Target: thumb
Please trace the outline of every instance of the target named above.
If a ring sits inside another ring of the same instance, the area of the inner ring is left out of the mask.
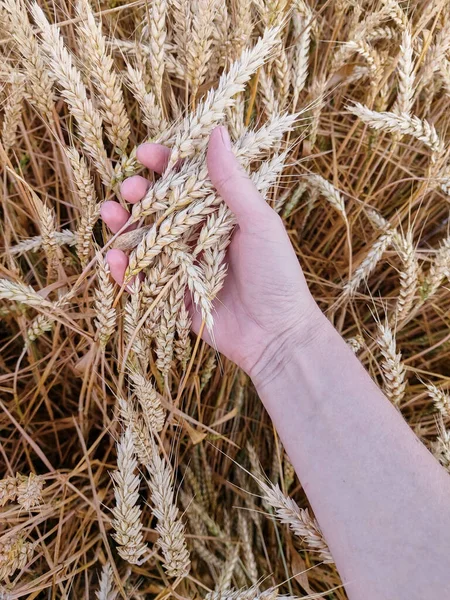
[[[207,155],[207,161],[208,171],[211,181],[224,201],[237,218],[238,224],[242,227],[248,224],[254,223],[257,218],[268,214],[271,210],[232,152],[230,139],[227,129],[223,126],[214,128],[209,141]]]

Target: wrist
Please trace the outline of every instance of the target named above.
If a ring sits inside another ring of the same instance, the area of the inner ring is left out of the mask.
[[[282,329],[267,343],[258,359],[248,373],[254,385],[259,393],[275,379],[282,378],[284,373],[300,354],[314,352],[314,348],[322,345],[322,341],[327,337],[327,333],[333,327],[315,302],[310,312],[300,320]]]

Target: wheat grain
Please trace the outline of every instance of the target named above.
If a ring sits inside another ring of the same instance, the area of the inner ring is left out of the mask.
[[[117,447],[117,461],[118,469],[112,473],[114,484],[114,492],[116,504],[112,511],[113,517],[112,525],[115,531],[113,537],[119,546],[118,553],[123,559],[132,564],[141,564],[148,550],[143,538],[141,518],[141,510],[137,503],[139,496],[140,478],[134,473],[138,464],[134,456],[135,450],[133,440],[133,434],[131,428],[127,427],[121,437]]]

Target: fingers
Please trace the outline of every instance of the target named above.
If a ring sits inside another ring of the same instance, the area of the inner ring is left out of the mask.
[[[117,202],[113,201],[107,201],[102,204],[100,211],[101,217],[106,224],[111,230],[113,233],[117,233],[125,224],[128,220],[130,216],[129,212]]]
[[[128,265],[128,257],[124,253],[124,252],[118,249],[112,249],[107,252],[106,256],[106,260],[108,264],[110,269],[110,273],[114,280],[120,285],[123,283],[126,269]]]
[[[165,170],[167,166],[171,152],[169,148],[159,144],[149,143],[145,143],[138,147],[136,155],[138,160],[147,168],[161,175]]]
[[[150,186],[150,181],[139,175],[135,175],[124,180],[122,184],[120,190],[123,198],[129,203],[134,204],[140,201],[144,197]]]
[[[208,170],[212,183],[228,206],[235,215],[241,228],[254,223],[260,217],[269,215],[272,211],[235,157],[231,149],[231,143],[226,127],[218,127],[213,130],[208,144],[207,159]]]

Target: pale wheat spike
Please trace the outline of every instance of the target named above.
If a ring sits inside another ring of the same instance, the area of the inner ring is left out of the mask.
[[[433,454],[446,469],[450,472],[450,431],[445,428],[442,418],[438,424],[438,428],[439,434],[432,446]]]
[[[372,47],[363,39],[357,39],[345,43],[349,52],[355,52],[364,58],[371,74],[371,85],[377,85],[382,71],[382,65],[380,56],[376,49]]]
[[[195,98],[199,88],[204,82],[205,78],[212,55],[212,49],[214,21],[218,0],[199,0],[191,4],[191,9],[192,19],[190,31],[190,38],[189,42],[184,50],[186,52],[187,70],[188,79],[190,83],[192,97]]]
[[[394,233],[393,231],[389,231],[378,238],[369,251],[361,263],[353,273],[350,280],[343,286],[343,293],[344,297],[348,297],[352,296],[363,282],[367,280],[370,275],[376,267],[385,251],[390,247]]]
[[[63,295],[54,303],[51,311],[53,315],[42,314],[38,315],[27,329],[27,343],[35,341],[35,340],[46,332],[51,331],[55,321],[57,320],[56,313],[65,307],[69,302],[72,296],[72,291],[70,291]]]
[[[150,137],[156,136],[160,134],[167,128],[167,124],[163,116],[161,108],[153,92],[147,91],[144,80],[143,72],[140,68],[135,68],[128,64],[127,67],[127,79],[131,89],[140,107],[143,121],[148,128]]]
[[[233,59],[235,59],[249,43],[254,29],[254,21],[252,13],[252,9],[253,7],[251,2],[237,0],[231,4],[231,19],[230,30],[232,38],[230,44],[230,52]]]
[[[167,377],[172,363],[175,345],[176,322],[179,310],[184,300],[185,290],[185,277],[179,277],[172,285],[167,300],[164,305],[155,338],[156,345],[155,350],[157,358],[156,365],[164,379]]]
[[[230,49],[229,36],[229,26],[230,22],[228,8],[226,2],[217,2],[215,6],[214,26],[212,33],[213,42],[211,58],[209,62],[206,78],[207,81],[212,81],[218,78],[219,69],[226,64]]]
[[[277,484],[265,483],[260,478],[254,478],[261,490],[263,499],[275,512],[275,516],[283,523],[287,524],[296,536],[304,539],[310,550],[317,552],[321,559],[326,563],[332,563],[334,562],[324,537],[316,520],[309,515],[308,510],[304,509],[300,509],[292,498],[285,496]]]
[[[42,498],[43,480],[41,476],[31,473],[27,476],[19,474],[16,475],[17,487],[17,491],[16,500],[20,507],[25,510],[29,510],[41,504],[43,500]]]
[[[0,299],[4,299],[15,302],[23,303],[23,304],[38,308],[53,309],[53,304],[45,299],[30,286],[17,281],[12,281],[5,279],[0,279]]]
[[[416,291],[417,291],[418,281],[419,266],[417,261],[411,232],[410,231],[404,236],[400,236],[394,237],[395,245],[402,261],[403,266],[400,272],[400,289],[396,306],[396,321],[398,322],[406,318],[409,314],[414,303]],[[397,237],[400,239],[397,242]]]
[[[257,564],[253,550],[253,542],[251,534],[251,527],[248,520],[245,515],[245,512],[240,510],[238,513],[239,533],[242,541],[242,548],[245,568],[252,584],[256,585],[258,581],[258,571]]]
[[[441,244],[432,263],[428,273],[425,290],[425,298],[429,298],[437,292],[445,278],[450,279],[450,236],[442,241]]]
[[[96,194],[94,186],[86,159],[78,153],[76,149],[72,147],[64,149],[71,165],[73,177],[74,189],[74,195],[80,204],[80,219],[78,228],[76,234],[76,241],[77,253],[83,268],[86,266],[92,246],[92,232],[100,213],[100,207],[96,200]]]
[[[282,108],[285,108],[289,99],[291,74],[290,70],[290,66],[285,48],[282,46],[279,50],[273,64],[274,73],[277,84],[279,103]]]
[[[112,181],[113,169],[104,147],[102,136],[102,117],[91,101],[87,96],[87,92],[79,71],[74,67],[72,58],[63,41],[58,27],[49,23],[42,10],[35,2],[32,6],[33,16],[41,31],[42,47],[46,56],[49,70],[62,89],[61,94],[67,102],[70,111],[78,125],[81,140],[86,151],[91,156],[104,184],[109,187]]]
[[[217,89],[208,92],[205,100],[200,103],[194,113],[184,119],[175,138],[169,166],[173,167],[180,158],[185,158],[204,148],[207,142],[208,137],[214,127],[225,115],[225,110],[234,104],[233,97],[244,90],[246,84],[254,73],[269,59],[279,40],[279,28],[275,27],[266,30],[253,48],[244,50],[241,55],[220,78]],[[164,135],[160,141],[165,141]]]
[[[110,563],[106,562],[103,566],[99,582],[99,587],[95,594],[97,600],[116,600],[117,596],[117,589],[115,588],[113,571]]]
[[[379,334],[377,338],[377,343],[383,358],[381,365],[385,383],[384,391],[395,406],[399,405],[404,396],[406,385],[406,372],[401,359],[401,353],[397,352],[395,339],[392,331],[388,324],[383,325],[379,322],[378,327]]]
[[[278,588],[272,587],[262,592],[257,584],[249,588],[243,588],[239,590],[216,591],[210,592],[205,596],[205,600],[301,600],[295,596],[278,595]]]
[[[188,575],[191,565],[189,553],[186,544],[184,525],[179,516],[179,512],[175,502],[175,497],[173,485],[173,476],[171,468],[165,459],[160,455],[158,450],[154,444],[153,452],[147,467],[149,477],[148,484],[151,492],[152,512],[157,520],[156,530],[160,536],[157,543],[163,553],[163,566],[168,576],[172,578],[181,578]]]
[[[7,477],[0,480],[0,508],[6,504],[15,500],[17,496],[17,477]]]
[[[425,120],[421,120],[415,116],[411,117],[406,114],[399,115],[392,112],[376,112],[359,103],[353,105],[348,107],[349,111],[360,119],[371,128],[392,133],[405,134],[410,135],[420,141],[432,150],[433,154],[431,159],[436,160],[438,156],[442,154],[444,146],[434,126]]]
[[[258,94],[264,107],[264,111],[269,119],[273,117],[273,115],[280,111],[280,107],[278,98],[275,92],[275,88],[272,76],[264,66],[259,72]]]
[[[120,411],[120,415],[125,428],[130,427],[133,435],[133,440],[136,456],[140,464],[144,465],[148,463],[151,455],[152,449],[150,438],[150,434],[142,415],[133,407],[131,403],[123,398],[119,398],[118,403]]]
[[[428,394],[433,401],[436,408],[441,414],[445,418],[450,418],[450,395],[446,392],[435,385],[431,383],[424,383],[428,391]]]
[[[135,333],[142,315],[142,296],[139,278],[136,278],[133,282],[129,284],[128,288],[130,292],[128,300],[125,305],[124,316],[124,324],[123,326],[127,343],[133,339],[131,349],[135,356],[135,359],[140,366],[143,373],[148,362],[147,343],[143,336],[142,329]]]
[[[295,6],[292,16],[292,20],[295,38],[294,52],[293,59],[292,78],[293,94],[292,105],[295,110],[300,94],[305,86],[308,75],[309,65],[309,54],[311,35],[311,27],[312,15],[308,6],[306,9],[306,15]]]
[[[152,83],[154,91],[158,99],[160,106],[162,106],[162,94],[165,59],[165,44],[167,33],[166,21],[167,5],[167,0],[153,0],[149,7],[149,43],[151,51],[149,56],[152,78]]]
[[[43,241],[41,236],[33,236],[35,237],[28,238],[9,248],[10,254],[14,256],[20,256],[27,252],[36,252],[42,247]],[[72,246],[76,245],[76,238],[75,233],[67,229],[66,229],[59,232],[55,230],[54,237],[56,243],[61,246],[65,245]]]
[[[159,433],[163,428],[165,420],[165,411],[161,404],[156,391],[150,380],[140,373],[136,371],[130,371],[130,378],[132,382],[134,392],[141,408],[144,419],[150,432],[153,434]]]
[[[414,73],[413,46],[411,33],[407,28],[403,32],[399,58],[397,68],[399,80],[399,88],[397,98],[393,110],[393,112],[410,116],[414,101],[415,78]]]
[[[7,152],[15,146],[17,139],[17,131],[22,115],[22,107],[25,94],[25,79],[23,74],[13,70],[9,77],[9,91],[6,102],[4,106],[4,112],[2,128],[2,142]]]
[[[311,189],[317,189],[322,196],[330,203],[332,207],[340,213],[346,223],[347,221],[347,217],[344,200],[340,192],[328,181],[318,174],[312,174],[308,176],[306,181]]]
[[[311,86],[311,121],[309,135],[309,139],[312,145],[316,143],[321,115],[326,103],[326,98],[327,78],[324,76],[318,76]]]
[[[97,338],[104,349],[115,329],[117,316],[114,304],[114,287],[110,279],[110,272],[108,263],[100,257],[97,263],[97,286],[95,290],[95,303],[94,301],[96,319],[95,323],[97,330]]]
[[[216,367],[216,355],[215,351],[211,351],[209,354],[202,371],[200,379],[200,391],[203,391],[206,387],[211,379]]]
[[[230,546],[228,550],[225,562],[222,565],[221,571],[216,584],[215,589],[216,592],[226,593],[226,592],[230,587],[234,572],[237,566],[239,560],[239,556],[240,548],[239,544],[235,544]]]
[[[42,242],[42,246],[47,259],[47,269],[49,276],[53,273],[62,255],[61,250],[55,239],[55,214],[52,208],[42,204],[39,208],[39,217]]]
[[[431,46],[426,56],[425,63],[421,71],[418,76],[419,84],[417,92],[421,91],[426,86],[432,82],[434,75],[439,70],[442,63],[446,58],[448,51],[450,48],[450,20],[447,15],[442,28],[436,35],[434,43]]]
[[[25,540],[26,539],[19,534],[11,534],[2,542],[0,542],[0,581],[3,581],[12,575],[15,571],[23,569],[33,556],[34,552],[34,544]]]
[[[187,284],[192,296],[195,305],[200,308],[202,316],[208,330],[212,332],[213,324],[212,305],[207,284],[203,270],[199,266],[195,264],[193,256],[188,252],[183,249],[170,248],[170,256],[179,267],[187,279]]]
[[[186,368],[187,364],[191,355],[192,349],[190,338],[190,333],[192,322],[188,311],[184,303],[182,303],[177,317],[176,326],[177,338],[174,343],[175,353],[177,358],[180,363],[183,372]]]
[[[355,337],[347,339],[346,342],[347,344],[354,353],[357,354],[364,345],[364,340],[362,336],[358,334]]]
[[[22,63],[26,74],[27,84],[27,89],[31,102],[48,121],[53,122],[53,105],[54,100],[52,88],[53,86],[53,81],[45,65],[39,46],[33,33],[24,4],[22,0],[2,0],[1,6],[7,11],[9,23],[8,28],[16,43],[17,50],[21,55],[23,59]]]
[[[80,36],[83,52],[90,74],[96,86],[100,99],[99,105],[105,124],[106,133],[112,144],[121,154],[125,153],[130,133],[130,125],[125,107],[121,86],[115,71],[113,61],[106,49],[106,41],[102,33],[101,25],[96,22],[89,0],[76,0],[76,11],[80,21],[77,26],[77,32]]]
[[[138,504],[140,482],[140,478],[134,473],[137,467],[133,437],[131,428],[127,427],[121,436],[120,441],[117,445],[117,461],[118,469],[112,473],[114,488],[115,500],[116,504],[112,511],[113,517],[112,525],[115,531],[113,538],[117,542],[119,555],[130,564],[142,564],[149,549],[144,541],[142,530],[143,526],[141,522],[141,509]]]

